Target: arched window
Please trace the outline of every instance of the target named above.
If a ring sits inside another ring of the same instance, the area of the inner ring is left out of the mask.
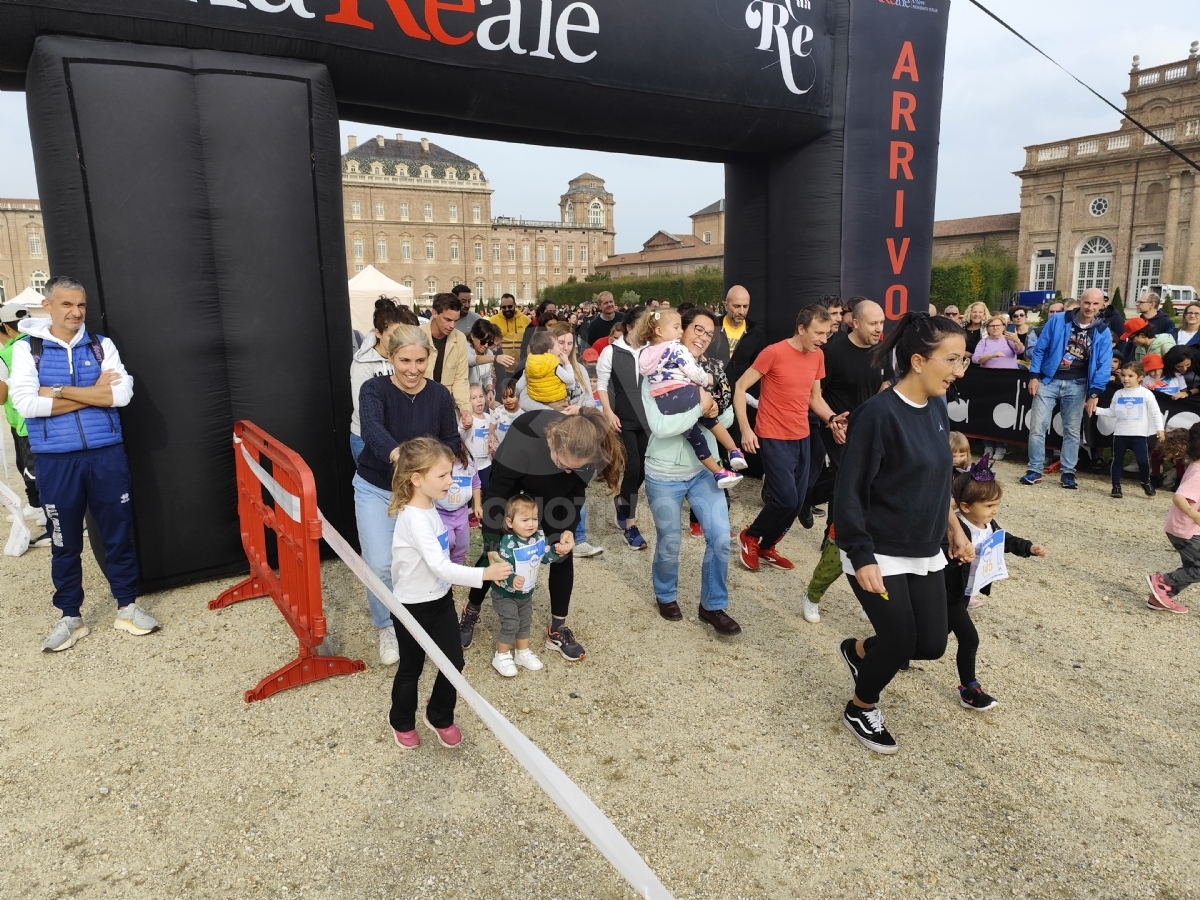
[[[589,217],[588,221],[590,226],[597,227],[603,227],[604,223],[604,212],[602,204],[597,200],[592,203],[589,209]]]
[[[376,162],[371,165],[371,175],[383,175],[383,167],[381,163]]]
[[[354,174],[358,174],[360,170],[359,165],[357,161],[352,160],[347,163],[347,169],[348,173]]]
[[[1098,288],[1107,292],[1110,285],[1113,256],[1113,249],[1111,243],[1103,237],[1095,236],[1084,241],[1079,250],[1076,263],[1075,296],[1080,297],[1088,288]]]
[[[565,206],[565,222],[569,224],[574,224],[574,209],[572,201],[568,201]]]
[[[49,277],[46,273],[40,270],[35,270],[30,276],[29,282],[31,287],[40,293],[44,293]]]

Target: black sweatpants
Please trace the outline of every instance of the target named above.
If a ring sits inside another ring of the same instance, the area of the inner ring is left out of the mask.
[[[396,617],[392,616],[399,646],[399,661],[392,688],[392,704],[388,720],[395,731],[410,731],[415,729],[418,700],[418,683],[426,658],[424,651]],[[404,604],[406,608],[460,672],[465,666],[452,590],[437,600],[415,604]],[[446,677],[439,671],[433,686],[431,697],[427,708],[429,722],[436,727],[443,728],[453,724],[457,693]]]
[[[759,438],[759,456],[763,469],[764,505],[747,530],[748,535],[758,538],[762,549],[772,548],[788,530],[801,511],[808,491],[809,459],[810,442],[807,438],[796,440]]]
[[[547,582],[550,598],[552,616],[565,619],[568,615],[573,587],[573,552],[553,565],[548,566],[549,572]],[[478,568],[489,566],[488,551],[498,548],[500,535],[484,532],[483,537],[483,552],[475,564]],[[477,610],[481,608],[491,586],[490,582],[485,581],[482,588],[471,588],[467,603]],[[546,534],[547,545],[553,545],[561,539],[562,533]]]
[[[648,450],[649,433],[642,429],[633,429],[623,425],[620,434],[625,453],[625,466],[619,493],[617,499],[620,504],[626,507],[626,518],[636,518],[638,493],[644,481],[644,461]]]
[[[1138,467],[1140,483],[1144,484],[1150,481],[1150,471],[1148,453],[1148,439],[1144,436],[1113,435],[1113,453],[1111,467],[1111,480],[1114,488],[1120,487],[1122,479],[1126,451],[1133,451]]]
[[[865,703],[877,704],[881,690],[887,686],[906,661],[917,659],[939,659],[945,653],[948,631],[948,609],[944,576],[940,570],[926,575],[904,574],[884,577],[884,584],[890,598],[885,600],[881,595],[864,591],[853,574],[847,577],[852,590],[867,614],[876,633],[865,641],[866,656],[859,664],[856,696]]]
[[[965,595],[957,598],[950,598],[948,605],[948,631],[955,635],[958,645],[956,660],[961,686],[965,687],[976,680],[976,658],[979,645],[979,635],[969,614],[967,603],[969,598]]]
[[[42,507],[36,481],[36,464],[28,436],[19,436],[15,428],[10,428],[14,444],[16,466],[22,477],[24,484],[29,506],[37,508]]]

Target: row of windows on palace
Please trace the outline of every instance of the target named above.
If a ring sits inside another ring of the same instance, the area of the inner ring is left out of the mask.
[[[506,288],[503,282],[493,281],[492,286],[491,300],[498,300],[504,291],[523,301],[532,301],[536,299],[531,282],[524,282],[508,281]],[[473,289],[473,297],[477,301],[489,296],[486,292],[486,282],[482,279],[475,279]],[[426,296],[431,297],[439,292],[439,282],[437,278],[431,277],[425,280]],[[405,287],[415,290],[414,279],[410,277],[406,277],[401,280]],[[452,279],[441,290],[448,291],[455,285],[466,282],[461,282],[456,279]],[[548,286],[546,281],[539,281],[536,286],[539,293]]]
[[[515,266],[518,254],[516,243],[508,243],[502,260],[501,243],[493,243],[491,247],[491,262],[496,263],[506,262]],[[389,258],[389,243],[387,237],[378,237],[375,241],[375,261],[387,262]],[[352,254],[356,263],[363,260],[365,255],[365,239],[355,235],[351,240]],[[431,263],[437,261],[436,240],[428,237],[424,242],[424,260]],[[413,259],[413,242],[408,239],[401,239],[399,260],[409,261]],[[556,266],[562,263],[564,246],[557,243],[551,246],[550,260]],[[539,241],[536,246],[536,261],[540,267],[547,263],[547,244]],[[484,262],[484,242],[475,240],[472,250],[473,260],[479,263]],[[449,259],[454,262],[461,259],[459,240],[451,239],[449,243]],[[582,243],[578,248],[578,258],[585,275],[589,257],[588,247]],[[527,266],[531,263],[531,248],[529,242],[522,242],[521,247],[521,263]],[[565,260],[568,265],[574,265],[576,257],[576,246],[568,243],[565,247]],[[560,274],[556,269],[554,274]]]
[[[592,227],[605,227],[605,214],[603,204],[595,199],[587,209],[588,225]],[[373,203],[375,220],[383,220],[387,217],[385,201],[377,200]],[[352,220],[360,220],[362,216],[362,202],[358,200],[350,200],[350,216]],[[434,211],[432,202],[423,203],[423,221],[434,222]],[[409,202],[399,202],[399,220],[410,221]],[[448,222],[459,222],[458,204],[452,203],[448,205]],[[482,222],[482,207],[474,204],[471,208],[471,222],[477,224]],[[568,201],[565,208],[566,216],[565,224],[574,224],[574,204]]]
[[[1095,287],[1105,291],[1110,291],[1114,252],[1111,242],[1102,236],[1091,236],[1083,242],[1076,255],[1073,283],[1075,297],[1079,297],[1084,290]],[[1139,246],[1134,259],[1131,276],[1131,294],[1135,298],[1160,283],[1163,255],[1163,248],[1158,243],[1148,243]],[[1054,251],[1046,249],[1038,251],[1033,258],[1029,289],[1037,291],[1055,291],[1056,259]]]

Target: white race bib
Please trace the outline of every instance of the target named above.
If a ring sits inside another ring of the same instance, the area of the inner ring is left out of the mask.
[[[995,581],[1008,578],[1004,554],[1005,532],[998,530],[975,546],[976,557],[972,565],[965,593],[973,596]]]

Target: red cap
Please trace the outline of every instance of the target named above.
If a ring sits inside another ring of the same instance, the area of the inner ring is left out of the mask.
[[[1164,365],[1162,357],[1158,354],[1154,353],[1148,353],[1142,358],[1141,363],[1143,372],[1155,369],[1162,369]]]
[[[1141,330],[1149,324],[1144,318],[1138,317],[1134,317],[1126,320],[1121,340],[1127,339],[1133,334]]]

